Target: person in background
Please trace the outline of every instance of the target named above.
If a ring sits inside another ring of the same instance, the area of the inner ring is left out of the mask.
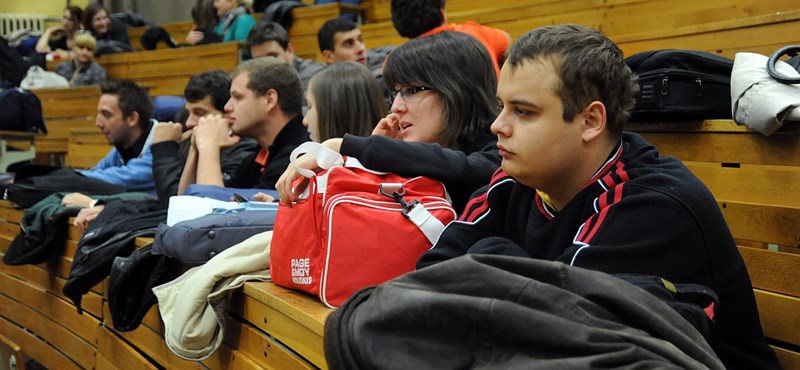
[[[248,13],[247,6],[248,4],[241,0],[214,0],[213,4],[216,10],[216,13],[220,20],[214,29],[215,33],[220,36],[223,42],[234,41],[245,41],[250,31],[256,23],[255,19]]]
[[[153,126],[156,122],[150,118],[152,114],[153,106],[147,91],[130,80],[109,80],[100,84],[101,95],[97,107],[96,125],[102,132],[110,144],[114,146],[105,157],[90,169],[77,171],[82,175],[124,187],[128,191],[154,192],[154,185],[152,167],[152,153],[150,148],[152,140]],[[86,195],[79,193],[71,193],[64,196],[62,205],[89,208],[96,206],[97,201]]]
[[[448,31],[454,31],[466,33],[478,39],[484,46],[492,58],[496,73],[499,75],[505,52],[511,42],[511,36],[503,30],[478,24],[470,21],[460,24],[448,23],[445,8],[445,0],[391,0],[391,9],[392,23],[400,35],[411,39],[421,37],[429,36],[439,32]]]
[[[371,136],[364,137],[347,134],[343,137],[326,140],[322,145],[359,160],[365,167],[378,171],[395,173],[402,176],[427,176],[439,180],[447,187],[457,211],[461,211],[472,193],[489,181],[501,162],[494,137],[488,128],[497,115],[496,78],[489,55],[476,39],[463,33],[445,32],[423,39],[411,40],[397,48],[387,59],[384,71],[384,80],[396,92],[390,114],[379,121]],[[293,166],[288,166],[277,185],[281,202],[291,206],[304,186],[292,187],[299,175]],[[296,164],[304,168],[313,168],[314,159],[304,155]]]
[[[351,61],[346,61],[327,66],[311,78],[306,96],[309,109],[303,120],[313,141],[321,142],[333,138],[340,138],[347,134],[362,136],[369,136],[376,123],[386,115],[386,111],[381,90],[377,82],[368,69],[359,63]]]
[[[251,30],[248,36],[247,42],[251,58],[266,57],[275,57],[284,61],[294,68],[301,82],[304,95],[307,89],[309,81],[312,75],[323,68],[324,64],[311,60],[301,58],[294,54],[294,47],[289,40],[287,31],[279,24],[275,22],[261,20]]]
[[[282,172],[289,164],[289,155],[298,145],[309,140],[309,135],[302,122],[302,99],[300,83],[296,73],[285,61],[271,57],[253,59],[240,63],[233,72],[229,100],[225,106],[227,116],[215,115],[201,118],[193,131],[193,143],[180,181],[178,194],[182,195],[187,187],[192,184],[223,186],[227,187],[273,189]],[[242,162],[228,180],[224,179],[221,171],[220,150],[235,145],[244,137],[254,138],[260,146],[252,156]]]
[[[355,61],[364,65],[370,70],[378,81],[383,93],[386,107],[391,108],[392,89],[383,82],[382,70],[386,56],[396,47],[392,46],[384,46],[368,50],[363,40],[362,32],[354,22],[344,17],[339,17],[325,22],[319,30],[317,34],[318,45],[325,61],[329,65],[337,62],[348,61]]]
[[[386,110],[381,89],[369,70],[359,63],[352,61],[346,61],[327,66],[313,76],[310,81],[306,96],[308,111],[303,120],[303,124],[307,127],[311,140],[317,142],[322,142],[332,138],[340,138],[347,134],[362,136],[369,136],[376,123],[386,115]],[[256,201],[269,202],[275,201],[272,196],[264,193],[256,193],[252,199]]]
[[[74,38],[72,50],[73,59],[59,63],[56,67],[55,72],[64,77],[69,81],[70,86],[94,85],[106,81],[107,77],[106,72],[101,65],[93,61],[94,55],[94,51],[97,45],[95,38],[90,33],[80,33]]]
[[[80,7],[70,5],[65,8],[63,14],[61,24],[47,28],[37,42],[35,48],[36,52],[45,54],[54,53],[61,59],[68,58],[72,50],[73,40],[77,32],[80,30],[83,11]]]
[[[368,65],[367,61],[368,53],[363,38],[362,33],[357,24],[350,20],[345,18],[340,17],[326,21],[317,32],[317,37],[318,45],[326,64],[331,64],[342,61],[355,61],[364,65]]]
[[[220,22],[214,6],[214,0],[196,0],[195,4],[192,8],[191,13],[191,17],[194,23],[191,31],[186,35],[184,45],[194,45],[212,43],[221,41],[221,39],[217,34],[213,32],[214,27]]]
[[[112,40],[123,44],[130,48],[130,42],[127,30],[128,26],[125,23],[115,20],[109,16],[109,13],[103,5],[97,2],[93,2],[88,5],[84,11],[83,18],[84,29],[92,33],[99,43],[103,40]]]

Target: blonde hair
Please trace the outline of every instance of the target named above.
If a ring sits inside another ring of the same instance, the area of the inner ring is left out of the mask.
[[[77,33],[74,38],[74,45],[77,47],[85,47],[95,51],[97,44],[96,39],[92,35],[88,33]]]

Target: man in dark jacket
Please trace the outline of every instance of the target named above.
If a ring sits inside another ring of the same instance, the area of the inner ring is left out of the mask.
[[[201,118],[194,132],[195,137],[180,185],[179,194],[190,184],[214,185],[241,188],[251,188],[274,189],[278,179],[289,164],[289,156],[293,149],[302,143],[311,140],[302,120],[302,88],[297,73],[285,61],[272,57],[250,59],[242,63],[232,72],[231,97],[225,107],[226,117],[218,115]],[[219,154],[220,149],[233,146],[243,138],[254,138],[259,144],[259,151],[241,164],[228,180],[222,179]]]
[[[185,107],[188,114],[185,125],[186,131],[181,123],[161,122],[155,126],[154,130],[152,150],[153,154],[153,171],[157,195],[162,204],[166,205],[170,197],[177,194],[180,179],[191,145],[192,130],[196,127],[200,118],[209,115],[216,115],[224,113],[224,107],[230,97],[230,88],[231,80],[228,74],[221,70],[211,70],[192,76],[184,91]],[[258,144],[253,139],[246,139],[241,141],[232,147],[223,149],[221,153],[221,168],[223,180],[229,179],[234,171],[246,158],[255,153]]]
[[[541,27],[522,36],[511,48],[500,75],[497,95],[503,109],[491,128],[497,135],[502,165],[488,186],[474,194],[459,220],[449,224],[433,248],[419,259],[418,269],[468,253],[501,254],[554,261],[613,274],[642,274],[658,276],[673,282],[697,284],[711,288],[719,297],[719,306],[709,314],[715,322],[710,329],[709,343],[727,368],[758,369],[780,368],[776,358],[764,339],[748,273],[715,200],[703,183],[675,158],[659,156],[658,151],[636,134],[621,132],[633,105],[634,79],[617,46],[599,31],[576,25]]]

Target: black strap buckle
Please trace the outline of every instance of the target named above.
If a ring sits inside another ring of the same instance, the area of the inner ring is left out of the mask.
[[[407,218],[409,218],[408,213],[415,208],[419,201],[415,200],[408,202],[403,198],[406,192],[402,184],[391,183],[393,184],[381,184],[379,190],[382,195],[389,197],[393,199],[400,204],[404,209],[400,212]]]

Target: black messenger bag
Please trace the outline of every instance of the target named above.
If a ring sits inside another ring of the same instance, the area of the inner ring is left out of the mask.
[[[625,59],[626,63],[638,77],[639,91],[635,94],[636,104],[632,112],[632,121],[660,121],[716,119],[732,119],[731,103],[730,78],[734,60],[714,54],[701,51],[666,49],[637,53]]]

